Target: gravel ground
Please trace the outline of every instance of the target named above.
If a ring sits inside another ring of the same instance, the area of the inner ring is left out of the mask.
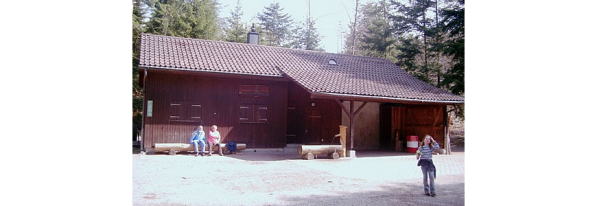
[[[438,172],[436,183],[436,197],[424,196],[421,169],[416,166],[416,160],[413,154],[392,152],[366,151],[357,151],[357,158],[302,160],[296,153],[270,152],[254,152],[248,150],[234,155],[204,157],[182,154],[172,156],[159,154],[153,155],[133,154],[133,205],[464,205],[464,151],[455,152],[451,155],[435,155],[434,159]]]

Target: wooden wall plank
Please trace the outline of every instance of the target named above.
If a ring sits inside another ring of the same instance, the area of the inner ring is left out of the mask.
[[[286,143],[286,124],[287,118],[286,114],[288,93],[287,82],[252,79],[241,79],[217,77],[207,77],[197,74],[172,74],[160,72],[150,72],[147,77],[146,88],[146,99],[154,101],[153,117],[146,117],[145,126],[146,131],[144,144],[145,148],[152,148],[155,143],[186,143],[197,122],[170,122],[168,106],[170,101],[192,101],[201,104],[201,118],[204,129],[207,133],[211,125],[217,125],[224,141],[233,141],[241,143],[246,143],[248,148],[261,148],[284,147]],[[267,105],[268,123],[239,123],[239,104],[252,104]],[[270,87],[270,97],[256,98],[238,95],[238,85],[264,85]]]

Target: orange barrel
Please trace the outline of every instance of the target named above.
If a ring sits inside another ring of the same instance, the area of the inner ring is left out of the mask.
[[[416,153],[416,152],[418,149],[419,144],[418,141],[418,136],[407,136],[407,152],[410,153]]]

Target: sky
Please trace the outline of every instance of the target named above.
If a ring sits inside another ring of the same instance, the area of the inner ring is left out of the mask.
[[[341,35],[348,35],[349,29],[348,24],[354,19],[355,5],[355,0],[310,0],[312,18],[316,21],[315,26],[321,38],[320,45],[326,52],[333,53],[337,53],[341,52],[344,37]],[[243,14],[242,21],[247,23],[249,26],[253,23],[258,23],[257,14],[263,12],[266,7],[273,3],[278,2],[283,9],[282,12],[290,15],[294,21],[305,21],[309,12],[309,0],[240,0],[241,8]],[[219,16],[223,18],[231,16],[230,12],[236,7],[237,0],[217,0],[221,5]],[[374,0],[359,0],[360,5]]]

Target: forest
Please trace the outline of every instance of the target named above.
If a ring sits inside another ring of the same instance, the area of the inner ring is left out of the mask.
[[[345,36],[342,52],[344,54],[382,58],[390,60],[412,75],[423,81],[457,95],[464,96],[464,0],[384,0],[362,3],[356,0],[354,13],[345,29],[349,31]],[[139,54],[140,34],[145,33],[192,38],[245,43],[247,34],[253,25],[242,21],[243,9],[239,0],[228,18],[220,17],[221,7],[217,0],[135,0],[133,4],[132,70],[133,74],[133,125],[141,129],[143,100],[143,92],[139,84]],[[320,45],[321,36],[317,31],[317,24],[317,20],[310,16],[310,10],[306,19],[294,19],[277,3],[272,3],[256,14],[258,21],[254,25],[260,39],[258,44],[263,45],[298,49],[323,51]],[[457,117],[464,121],[464,106],[455,107]]]

